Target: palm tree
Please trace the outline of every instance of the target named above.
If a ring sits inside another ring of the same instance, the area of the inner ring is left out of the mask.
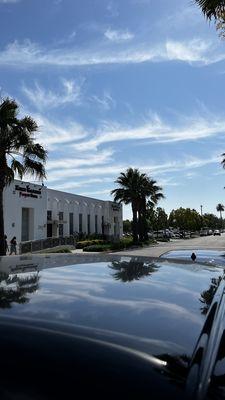
[[[0,256],[5,254],[4,231],[3,191],[5,187],[13,181],[15,172],[21,180],[26,173],[33,175],[41,179],[45,178],[45,170],[44,166],[47,156],[46,150],[39,144],[35,142],[34,134],[38,129],[36,122],[31,117],[27,116],[21,119],[18,118],[18,105],[13,99],[5,98],[0,104]]]
[[[219,37],[225,38],[225,1],[223,0],[195,0],[195,2],[201,9],[203,13],[208,20],[210,20],[213,18],[216,23],[216,29],[220,31]]]
[[[194,0],[201,9],[206,18],[211,19],[213,16],[216,20],[218,16],[225,12],[225,1],[223,0]]]
[[[137,169],[128,168],[125,173],[121,173],[115,182],[115,183],[119,184],[119,188],[112,190],[111,194],[114,195],[114,201],[124,202],[124,204],[131,204],[132,208],[133,218],[133,222],[132,226],[134,243],[138,241],[138,232],[140,240],[142,240],[146,237],[147,232],[146,223],[146,199],[150,198],[155,205],[159,199],[164,197],[161,192],[162,188],[156,185],[156,181],[149,178],[145,173],[142,173]]]
[[[131,204],[133,216],[133,221],[132,225],[133,237],[134,242],[138,242],[138,225],[137,227],[138,221],[137,214],[140,207],[140,200],[141,202],[140,193],[140,184],[141,176],[140,172],[136,169],[128,168],[125,173],[121,172],[120,176],[116,179],[115,183],[117,183],[120,187],[111,191],[111,193],[114,197],[114,201],[121,203],[127,204]]]
[[[222,229],[222,212],[223,212],[225,208],[224,205],[223,205],[220,203],[219,203],[216,208],[217,211],[220,212],[221,226]]]
[[[142,182],[142,198],[141,205],[139,213],[140,228],[142,239],[143,240],[147,240],[147,208],[150,206],[154,208],[158,201],[164,198],[164,196],[162,192],[162,187],[158,186],[156,181],[145,175]],[[149,199],[148,201],[147,203],[147,199]]]

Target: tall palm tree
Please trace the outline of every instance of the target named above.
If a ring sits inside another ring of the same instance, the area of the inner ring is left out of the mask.
[[[221,226],[222,229],[222,212],[223,212],[225,208],[224,205],[223,205],[220,203],[219,203],[216,208],[217,211],[220,212]]]
[[[142,180],[141,195],[141,203],[139,213],[139,221],[141,240],[147,240],[148,237],[147,234],[148,229],[147,224],[147,208],[150,206],[154,207],[158,202],[159,200],[164,198],[164,196],[162,192],[162,188],[156,184],[157,182],[146,175],[145,175]]]
[[[127,168],[126,172],[121,172],[120,176],[116,179],[115,183],[117,183],[120,187],[111,191],[111,193],[114,197],[114,201],[126,204],[131,204],[133,216],[133,221],[132,225],[133,237],[134,242],[138,242],[138,211],[140,207],[140,200],[141,202],[140,193],[140,187],[141,175],[138,169]]]
[[[194,0],[201,9],[206,18],[210,19],[213,17],[216,19],[222,15],[220,14],[225,12],[225,1],[223,0]]]
[[[27,116],[21,119],[18,118],[18,114],[19,108],[17,103],[13,99],[6,98],[1,101],[0,106],[0,256],[5,254],[4,231],[3,193],[4,188],[12,182],[14,178],[14,174],[17,174],[21,180],[26,173],[33,175],[41,179],[45,178],[45,169],[44,165],[47,157],[47,152],[41,145],[35,142],[34,134],[38,129],[36,122],[31,117]]]
[[[164,197],[161,192],[162,188],[156,185],[156,181],[148,177],[145,173],[141,173],[138,169],[129,168],[125,173],[121,173],[115,182],[121,186],[117,189],[115,189],[110,193],[114,195],[114,201],[124,202],[126,204],[131,204],[132,208],[133,216],[133,238],[136,243],[138,239],[138,232],[140,240],[145,239],[147,234],[146,221],[146,208],[147,198],[149,198],[155,205],[159,199]]]

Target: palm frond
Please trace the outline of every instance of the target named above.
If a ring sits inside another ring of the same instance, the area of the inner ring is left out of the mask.
[[[206,17],[206,18],[210,20],[214,17],[216,20],[221,14],[221,13],[225,12],[225,1],[223,0],[195,0],[196,4],[200,7],[203,13]]]
[[[25,169],[22,163],[15,159],[14,158],[11,164],[11,168],[13,172],[13,173],[17,173],[20,178],[21,179],[22,179],[25,171]]]
[[[41,162],[35,161],[31,159],[28,157],[26,157],[24,161],[24,172],[35,176],[36,177],[40,179],[46,178],[46,174],[44,166]]]

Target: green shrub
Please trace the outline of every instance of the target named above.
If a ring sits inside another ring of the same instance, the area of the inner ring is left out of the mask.
[[[82,248],[90,246],[95,245],[106,244],[107,242],[103,240],[97,239],[93,239],[95,240],[88,240],[80,241],[76,243],[76,248],[79,249],[84,249]]]
[[[133,240],[130,238],[125,238],[121,239],[121,240],[117,242],[111,243],[111,250],[122,250],[130,247],[133,246]]]
[[[111,245],[109,244],[98,244],[94,245],[91,245],[83,248],[83,251],[86,252],[101,252],[106,251],[111,249]]]

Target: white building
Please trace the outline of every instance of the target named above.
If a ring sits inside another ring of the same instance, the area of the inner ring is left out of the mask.
[[[3,197],[4,203],[5,232],[9,240],[15,235],[18,243],[33,240],[44,239],[48,237],[64,237],[72,235],[76,232],[90,234],[103,234],[112,237],[122,237],[122,206],[110,201],[104,201],[91,198],[49,189],[45,186],[19,181],[14,181],[11,185],[5,188]]]

